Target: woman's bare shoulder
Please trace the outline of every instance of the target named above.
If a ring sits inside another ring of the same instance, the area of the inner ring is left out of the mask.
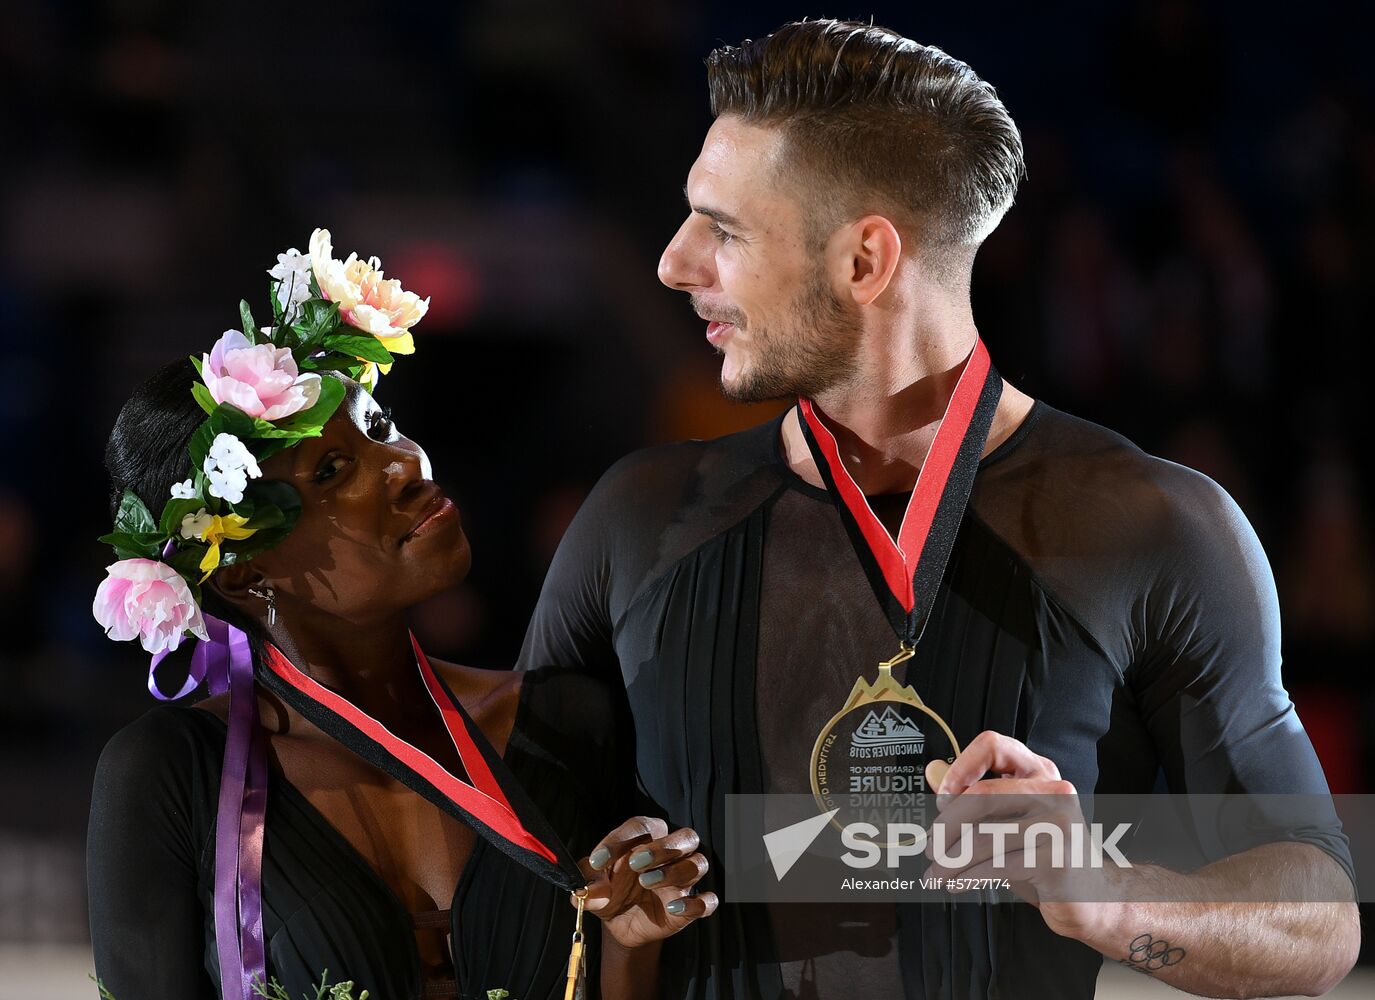
[[[222,694],[210,696],[194,703],[191,707],[204,711],[214,716],[223,722],[227,722],[229,709],[229,695],[227,692]]]
[[[524,675],[514,670],[481,668],[430,658],[430,664],[468,712],[475,716],[482,710],[503,705],[513,705],[519,694]]]

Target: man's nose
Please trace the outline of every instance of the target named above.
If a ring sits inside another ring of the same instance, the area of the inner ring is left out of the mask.
[[[678,290],[691,292],[711,288],[716,282],[714,259],[709,246],[702,238],[691,214],[683,223],[662,253],[657,270],[659,280],[668,287]]]

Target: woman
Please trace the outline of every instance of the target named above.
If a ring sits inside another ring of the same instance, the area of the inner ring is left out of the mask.
[[[480,785],[481,770],[498,771],[490,795],[512,798],[517,834],[547,822],[573,853],[590,883],[586,906],[602,918],[601,946],[589,935],[590,981],[609,997],[654,995],[659,941],[716,907],[714,894],[690,892],[707,869],[694,833],[639,816],[608,832],[629,810],[628,770],[618,757],[610,692],[589,678],[556,669],[520,673],[481,670],[427,659],[408,637],[406,610],[465,577],[471,557],[457,509],[433,481],[424,451],[400,432],[363,386],[329,368],[368,377],[382,357],[341,326],[354,319],[394,350],[408,344],[415,303],[376,293],[381,277],[332,260],[327,233],[313,237],[309,297],[282,282],[275,295],[271,347],[227,334],[198,368],[185,361],[166,366],[124,405],[106,452],[118,516],[115,549],[123,555],[97,600],[96,615],[115,638],[131,638],[140,626],[111,609],[120,565],[137,563],[177,593],[200,591],[196,606],[163,599],[154,617],[142,619],[145,649],[173,649],[187,632],[206,638],[199,610],[242,628],[253,647],[255,733],[266,759],[265,824],[259,850],[263,968],[294,998],[328,981],[352,980],[373,998],[482,996],[499,989],[520,1000],[562,996],[576,915],[566,892],[516,860],[522,853],[483,823],[467,824],[349,734],[359,733],[298,694],[308,686],[349,718],[365,719],[419,762]],[[167,705],[150,711],[112,738],[96,771],[88,844],[90,915],[98,978],[117,1000],[220,996],[225,937],[216,880],[224,857],[221,784],[232,708],[223,693],[191,706]],[[239,421],[245,458],[231,469],[220,437],[184,481],[188,451],[217,415]],[[329,419],[281,446],[332,391],[334,378],[345,388]],[[386,339],[356,306],[367,299],[390,308]],[[162,523],[172,525],[165,548],[147,547],[158,531],[138,509],[156,512],[167,497]],[[239,838],[238,914],[246,926],[245,838]],[[332,351],[363,351],[358,366],[325,364]],[[470,738],[490,746],[477,761],[461,749]]]

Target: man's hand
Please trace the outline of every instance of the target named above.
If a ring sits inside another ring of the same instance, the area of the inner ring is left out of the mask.
[[[682,828],[670,833],[664,819],[637,815],[608,834],[579,865],[590,885],[584,907],[602,920],[606,929],[622,947],[629,949],[660,941],[678,932],[694,920],[712,914],[719,904],[714,892],[691,893],[692,887],[708,872],[708,860],[698,851],[699,839],[694,829]]]
[[[981,732],[950,765],[938,760],[927,765],[927,786],[937,790],[939,811],[926,852],[932,858],[937,837],[943,835],[944,857],[958,862],[949,866],[933,862],[926,875],[951,879],[1007,878],[1016,894],[1039,908],[1048,926],[1060,935],[1086,940],[1103,925],[1113,904],[1075,901],[1109,898],[1104,880],[1112,878],[1111,868],[1051,866],[1048,835],[1040,836],[1034,862],[1024,853],[1023,833],[1034,824],[1050,824],[1061,830],[1061,841],[1068,851],[1076,825],[1082,837],[1086,823],[1073,784],[1062,779],[1055,762],[1036,754],[1018,740],[990,731]],[[974,833],[970,843],[959,835],[962,824],[1005,823],[997,838],[986,833]],[[1001,867],[993,867],[995,851],[1004,855]],[[998,777],[983,778],[990,771]]]
[[[1050,867],[1047,852],[1038,850],[1034,865],[1024,854],[1022,832],[1035,821],[1053,824],[1066,833],[1071,825],[1084,822],[1072,784],[1061,779],[1057,765],[1012,738],[984,731],[949,765],[939,761],[927,765],[927,786],[936,790],[939,812],[929,839],[928,855],[933,854],[939,827],[986,821],[1009,824],[1003,839],[1004,867],[992,869],[993,838],[983,833],[966,846],[956,834],[947,837],[942,854],[959,864],[933,865],[928,874],[972,878],[1004,876],[1018,895],[1037,906],[1051,930],[1082,941],[1108,957],[1191,993],[1213,997],[1318,995],[1334,987],[1352,967],[1360,946],[1360,926],[1347,875],[1332,857],[1311,844],[1284,841],[1265,844],[1222,859],[1186,875],[1148,864],[1122,870],[1106,862],[1102,869]],[[1256,886],[1275,885],[1275,902],[1254,901]]]

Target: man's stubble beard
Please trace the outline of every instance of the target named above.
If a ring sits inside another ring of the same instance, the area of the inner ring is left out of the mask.
[[[732,384],[720,383],[723,396],[736,402],[751,403],[802,396],[813,398],[834,387],[854,379],[857,373],[861,326],[859,318],[836,297],[826,281],[823,268],[818,266],[809,277],[789,311],[790,315],[770,330],[758,325],[749,331],[753,343],[749,365]]]

